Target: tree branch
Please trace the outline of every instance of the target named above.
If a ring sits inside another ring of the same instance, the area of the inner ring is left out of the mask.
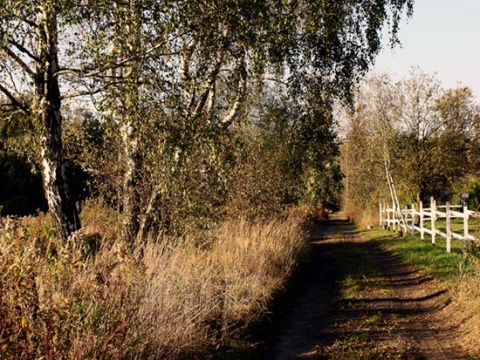
[[[112,82],[105,85],[97,89],[93,90],[77,91],[79,92],[68,94],[61,96],[61,100],[66,99],[89,95],[92,95],[100,93],[110,87],[113,86],[123,83],[122,81],[118,81],[116,82]]]
[[[193,117],[197,116],[203,109],[208,99],[210,94],[213,89],[218,75],[222,66],[225,55],[225,51],[223,48],[218,55],[216,59],[215,64],[210,74],[210,77],[205,85],[203,93],[199,97],[199,99],[192,114],[192,118]]]
[[[8,47],[4,47],[5,52],[25,71],[29,76],[33,79],[35,75],[32,69],[19,57],[10,49]]]
[[[237,95],[235,100],[225,118],[221,120],[222,125],[224,129],[227,129],[235,120],[238,115],[239,110],[244,96],[246,92],[247,86],[247,74],[245,60],[245,53],[243,53],[239,60],[240,79],[239,79]]]
[[[33,27],[34,28],[38,28],[38,23],[37,25],[34,21],[30,20],[29,20],[26,18],[21,19],[27,24]]]
[[[34,55],[27,49],[22,45],[10,38],[9,40],[8,38],[8,42],[14,46],[20,51],[25,54],[32,59],[37,62],[40,62],[40,59]]]
[[[96,68],[92,69],[88,72],[78,69],[65,68],[61,69],[53,74],[54,77],[70,74],[82,77],[92,77],[100,74],[105,71],[121,67],[137,59],[141,56],[140,54],[136,54],[132,56],[124,59],[118,62],[112,62],[106,65]],[[166,44],[166,41],[162,41],[146,51],[142,55],[149,55],[162,46]],[[181,52],[167,52],[160,55],[176,55]]]
[[[278,83],[285,86],[286,87],[290,86],[289,85],[287,82],[282,80],[271,77],[265,77],[263,78],[265,81],[269,81]]]
[[[0,90],[10,101],[12,106],[22,110],[25,114],[29,115],[30,113],[30,109],[25,105],[21,102],[15,98],[15,96],[6,88],[1,84],[0,85]]]
[[[192,78],[190,72],[190,62],[197,43],[195,39],[193,39],[190,44],[185,46],[184,52],[181,58],[181,80],[184,84],[184,95],[187,99],[188,106],[190,109],[193,105],[195,97],[195,89],[192,83]]]

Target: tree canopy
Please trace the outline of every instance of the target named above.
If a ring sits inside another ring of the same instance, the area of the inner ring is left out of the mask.
[[[197,1],[146,0],[106,1],[5,0],[1,2],[0,33],[0,85],[2,117],[7,121],[18,113],[32,119],[39,142],[37,147],[47,201],[64,239],[80,227],[78,211],[69,194],[62,139],[65,105],[78,106],[78,101],[88,101],[88,106],[105,126],[102,143],[112,144],[109,150],[92,148],[99,158],[118,158],[118,164],[105,167],[117,195],[112,200],[123,214],[123,237],[132,243],[156,226],[157,232],[177,228],[175,219],[199,212],[198,204],[204,204],[202,213],[210,218],[226,200],[233,180],[225,169],[234,169],[238,161],[234,161],[240,128],[253,120],[257,110],[250,105],[254,96],[263,97],[267,92],[281,93],[299,102],[298,120],[306,157],[314,170],[299,174],[308,183],[332,169],[330,161],[325,160],[335,153],[334,136],[329,133],[332,102],[336,96],[347,100],[352,92],[352,85],[365,74],[381,47],[381,31],[388,26],[392,43],[396,43],[400,17],[412,14],[413,0],[325,1],[288,0],[284,1],[231,0]],[[324,183],[325,195],[309,195],[310,199],[331,198]],[[95,168],[96,177],[103,171]],[[338,181],[335,175],[329,182]]]

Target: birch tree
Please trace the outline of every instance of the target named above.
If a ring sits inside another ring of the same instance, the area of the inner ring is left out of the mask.
[[[370,213],[376,211],[379,202],[384,201],[395,202],[391,188],[391,173],[395,165],[397,140],[396,136],[398,129],[396,107],[396,94],[392,79],[386,73],[368,79],[364,82],[355,97],[355,108],[347,112],[346,116],[349,129],[342,149],[343,167],[346,177],[348,190],[347,197],[353,201],[353,207],[366,209]]]
[[[59,61],[59,18],[63,12],[68,11],[68,5],[62,6],[55,1],[44,0],[39,2],[23,1],[6,1],[2,3],[2,13],[0,22],[1,70],[0,91],[3,95],[2,104],[3,114],[10,117],[19,112],[32,118],[38,130],[40,158],[44,189],[49,208],[57,225],[60,237],[64,239],[81,227],[76,206],[70,198],[65,171],[65,166],[62,143],[61,91],[58,74],[61,69]]]

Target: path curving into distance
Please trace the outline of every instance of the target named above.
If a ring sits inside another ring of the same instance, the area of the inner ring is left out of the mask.
[[[318,226],[312,233],[311,239],[314,252],[308,273],[292,301],[292,308],[278,332],[268,352],[270,360],[309,359],[354,359],[358,358],[381,359],[420,359],[449,360],[466,358],[455,341],[455,330],[448,321],[449,313],[447,309],[450,302],[448,295],[436,280],[406,266],[386,249],[363,239],[354,226],[341,216],[332,216],[327,226]],[[372,266],[366,266],[365,262],[371,261],[376,272],[371,273]],[[342,271],[337,270],[339,258],[343,262]],[[363,270],[370,272],[359,276]],[[355,269],[349,274],[348,268]]]

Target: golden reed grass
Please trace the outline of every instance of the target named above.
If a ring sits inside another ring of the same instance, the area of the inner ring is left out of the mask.
[[[80,237],[77,246],[59,244],[51,234],[55,232],[48,216],[40,214],[36,217],[9,221],[0,234],[0,358],[93,359],[133,359],[184,358],[206,353],[221,346],[264,315],[272,295],[281,288],[307,248],[305,226],[308,217],[304,211],[297,211],[271,222],[254,224],[241,221],[226,222],[215,233],[211,242],[201,247],[192,239],[165,239],[163,243],[146,243],[138,246],[133,254],[115,240],[114,220],[115,214],[91,205],[84,212],[85,234]]]
[[[480,259],[472,256],[467,259],[468,266],[466,268],[462,266],[460,270],[460,274],[452,286],[451,292],[455,306],[455,314],[452,314],[451,319],[452,325],[458,328],[458,335],[461,343],[464,348],[472,357],[472,359],[477,359],[480,354],[480,263]]]

